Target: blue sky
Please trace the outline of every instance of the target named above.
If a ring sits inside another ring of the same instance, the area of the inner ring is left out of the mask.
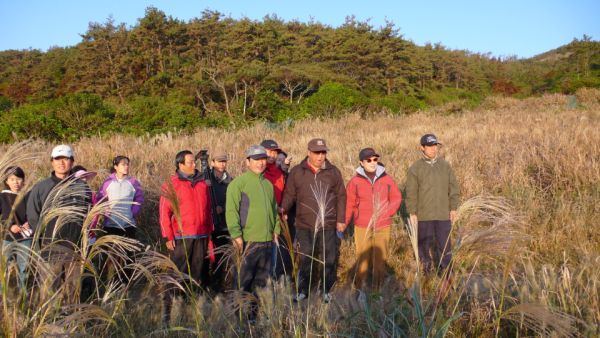
[[[251,1],[201,0],[156,0],[152,1],[136,0],[105,0],[101,1],[81,0],[0,0],[0,50],[31,48],[45,50],[53,46],[71,46],[81,41],[79,34],[86,32],[89,22],[104,22],[111,14],[117,24],[123,22],[130,26],[135,25],[147,6],[155,6],[169,15],[184,20],[199,16],[204,9],[216,10],[234,18],[246,17],[259,20],[268,14],[275,14],[284,20],[317,21],[334,27],[343,23],[347,15],[355,15],[359,21],[369,20],[374,27],[381,27],[386,20],[394,22],[404,37],[420,45],[439,42],[450,49],[462,49],[484,53],[490,52],[495,56],[508,56],[529,57],[558,47],[586,34],[596,41],[600,40],[600,0],[505,0],[501,1],[471,0],[437,0],[387,1],[375,0],[359,1],[315,0],[292,1],[258,0]]]

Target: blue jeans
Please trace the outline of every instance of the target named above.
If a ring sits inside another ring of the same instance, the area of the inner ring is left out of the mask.
[[[3,240],[3,247],[4,253],[8,258],[10,260],[15,259],[17,265],[18,271],[18,285],[21,289],[25,287],[26,277],[26,270],[29,262],[31,245],[33,244],[31,239],[26,240],[18,241],[9,241]]]

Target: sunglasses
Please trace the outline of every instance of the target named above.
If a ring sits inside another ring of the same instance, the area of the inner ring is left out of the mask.
[[[327,151],[315,151],[311,153],[322,155],[320,154],[327,154]]]
[[[377,163],[379,159],[380,158],[375,157],[373,158],[371,158],[364,160],[368,163],[374,162]]]

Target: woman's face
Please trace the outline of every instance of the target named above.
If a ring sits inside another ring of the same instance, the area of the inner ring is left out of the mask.
[[[11,191],[17,193],[22,189],[24,184],[24,180],[22,178],[18,177],[13,174],[12,174],[7,178],[6,183]]]
[[[116,165],[114,167],[115,170],[118,175],[123,176],[129,175],[129,162],[127,159],[123,159]]]

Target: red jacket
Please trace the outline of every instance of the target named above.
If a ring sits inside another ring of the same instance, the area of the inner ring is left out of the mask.
[[[386,174],[383,166],[378,166],[376,172],[375,180],[373,184],[365,173],[363,167],[357,168],[357,173],[349,182],[346,188],[346,225],[353,219],[355,226],[362,228],[373,226],[376,228],[383,228],[391,225],[393,217],[401,205],[402,197],[401,193],[392,177]],[[374,204],[378,206],[374,216]]]
[[[207,184],[201,178],[201,176],[197,171],[194,176],[188,179],[180,177],[178,174],[171,176],[170,180],[166,182],[162,185],[162,191],[159,208],[161,232],[163,237],[169,240],[187,238],[199,238],[209,236],[213,229],[209,192]],[[174,211],[173,204],[173,192],[175,192],[178,204],[179,214],[181,221],[181,227],[178,223],[178,218]]]
[[[272,183],[274,189],[275,199],[279,208],[281,205],[285,184],[285,179],[284,172],[278,167],[276,163],[268,163],[264,173],[265,178]]]

